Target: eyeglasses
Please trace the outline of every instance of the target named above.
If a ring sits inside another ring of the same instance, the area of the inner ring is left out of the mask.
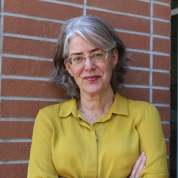
[[[66,62],[70,63],[72,66],[81,65],[85,63],[87,57],[88,57],[94,62],[99,62],[105,60],[107,58],[108,54],[110,51],[110,50],[107,52],[106,52],[102,50],[98,50],[94,52],[93,51],[92,55],[88,55],[84,57],[83,57],[80,55],[76,55],[71,57],[70,59],[66,60]]]

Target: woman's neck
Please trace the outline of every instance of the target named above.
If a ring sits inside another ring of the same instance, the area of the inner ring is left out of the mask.
[[[109,110],[113,103],[114,99],[114,93],[111,87],[110,90],[101,92],[95,95],[91,95],[84,93],[81,92],[81,97],[80,104],[82,108],[83,111],[87,117],[92,118],[92,120],[96,121],[97,120],[104,115],[108,113]]]

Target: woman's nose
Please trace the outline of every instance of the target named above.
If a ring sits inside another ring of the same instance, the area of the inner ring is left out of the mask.
[[[86,70],[90,71],[95,69],[96,67],[93,61],[92,62],[92,58],[89,56],[87,56],[85,60],[86,60],[85,63],[85,70]]]

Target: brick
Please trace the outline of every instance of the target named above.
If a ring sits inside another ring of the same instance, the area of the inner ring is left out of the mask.
[[[149,50],[150,46],[149,44],[150,42],[150,37],[141,35],[133,34],[119,32],[118,34],[119,36],[122,40],[127,48],[141,49],[148,50]]]
[[[150,20],[140,18],[129,16],[116,14],[105,12],[93,10],[87,10],[87,15],[92,14],[90,15],[95,15],[102,18],[108,22],[111,26],[115,28],[129,30],[141,32],[150,33]]]
[[[35,118],[39,110],[45,107],[46,106],[58,103],[59,102],[42,101],[32,101],[14,100],[1,100],[1,117],[22,117],[31,118]]]
[[[3,139],[21,138],[30,138],[32,137],[32,133],[34,122],[25,122],[27,121],[22,122],[18,121],[20,122],[10,121],[12,122],[6,121],[1,121],[0,124],[0,138]]]
[[[167,153],[167,155],[170,155],[170,141],[166,141]]]
[[[60,31],[62,24],[58,23],[43,21],[33,19],[23,18],[18,17],[4,16],[4,32],[7,33],[19,34],[26,35],[44,37],[53,38],[57,38],[60,32]]]
[[[150,102],[149,101],[149,89],[143,88],[125,88],[118,91],[118,92],[123,96],[129,99],[144,101]]]
[[[28,160],[29,158],[31,143],[27,142],[18,143],[14,142],[16,143],[0,143],[0,153],[1,161],[14,160]]]
[[[153,72],[152,75],[153,79],[152,80],[153,82],[151,83],[155,86],[161,86],[170,87],[170,82],[171,78],[170,77],[170,73],[165,73],[157,72]]]
[[[158,1],[166,3],[171,4],[171,0],[156,0]]]
[[[3,53],[16,54],[27,55],[34,56],[38,56],[43,57],[52,58],[54,53],[56,43],[46,41],[42,41],[27,39],[18,38],[10,37],[4,37],[3,46]]]
[[[64,98],[62,99],[70,98],[66,96],[63,89],[58,87],[56,84],[47,82],[45,81],[35,81],[31,80],[7,79],[2,79],[1,84],[2,85],[1,94],[3,96],[16,96],[29,97],[33,97],[52,98]],[[13,91],[12,89],[13,87]]]
[[[165,53],[169,53],[170,55],[171,49],[171,41],[172,40],[168,39],[154,38],[153,41],[153,51],[156,51]]]
[[[44,61],[28,59],[14,58],[3,57],[2,60],[2,74],[16,75],[29,76],[30,76],[49,77],[52,72],[54,68],[53,66],[53,62],[51,61]]]
[[[6,0],[4,3],[4,11],[13,13],[29,15],[33,16],[49,18],[54,19],[67,20],[72,18],[75,17],[83,15],[83,8],[74,7],[74,6],[63,5],[55,3],[41,1],[33,0],[15,0],[17,1],[11,0]]]
[[[111,1],[95,0],[89,0],[88,2],[87,0],[87,5],[90,6],[92,6],[107,9],[116,11],[125,12],[133,14],[143,15],[146,16],[150,16],[150,3],[137,1],[130,0],[124,1],[126,0],[112,0],[112,4]]]
[[[154,19],[153,24],[153,33],[156,34],[167,36],[171,36],[171,23],[166,22],[156,21]]]
[[[153,17],[161,18],[169,20],[171,20],[171,7],[170,6],[166,6],[158,4],[153,4]]]
[[[167,158],[168,170],[168,174],[170,171],[170,160],[171,159]],[[169,176],[169,178],[170,178],[170,177]],[[172,177],[171,176],[171,178],[172,178]]]
[[[163,121],[170,121],[170,107],[160,107],[156,106],[156,107],[158,110],[160,114],[162,122]]]
[[[125,82],[126,84],[130,84],[145,85],[149,85],[149,73],[148,71],[134,70],[128,70],[128,74],[126,75]]]
[[[149,68],[150,66],[150,55],[145,53],[131,52],[127,52],[128,57],[132,60],[128,61],[128,65],[130,66],[141,67]]]
[[[166,138],[170,138],[170,124],[162,124],[164,136]]]
[[[3,178],[23,178],[27,177],[28,164],[1,164],[0,167],[0,177]]]
[[[163,103],[170,104],[170,90],[163,90],[157,89],[153,89],[153,103]]]
[[[171,70],[171,57],[169,56],[153,55],[153,67],[154,69],[158,69]]]

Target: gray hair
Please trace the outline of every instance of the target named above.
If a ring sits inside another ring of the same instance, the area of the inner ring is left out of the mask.
[[[127,65],[126,61],[129,60],[126,56],[125,46],[114,29],[104,20],[96,16],[90,15],[86,15],[88,16],[83,16],[74,18],[69,20],[62,26],[61,30],[56,47],[54,58],[53,62],[54,62],[55,69],[52,75],[51,80],[55,82],[59,85],[65,90],[67,94],[73,98],[78,99],[80,98],[80,91],[73,77],[72,78],[66,69],[64,64],[64,60],[68,58],[68,52],[70,40],[76,35],[78,34],[91,44],[96,47],[105,50],[113,49],[117,49],[119,54],[118,58],[118,62],[112,72],[111,80],[110,81],[112,88],[114,92],[120,89],[121,85],[124,81],[124,77],[127,72]],[[99,41],[103,43],[99,43]],[[112,50],[111,53],[112,55]]]

